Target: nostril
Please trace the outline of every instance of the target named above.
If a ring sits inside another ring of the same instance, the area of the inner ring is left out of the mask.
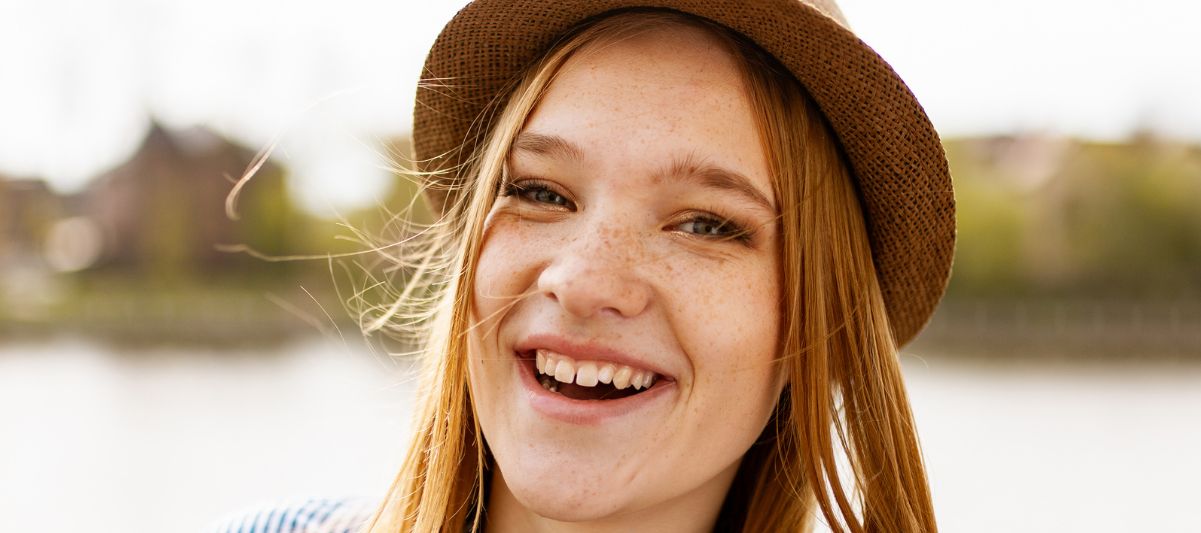
[[[598,312],[603,316],[621,317],[623,314],[620,310],[614,307],[604,307]]]

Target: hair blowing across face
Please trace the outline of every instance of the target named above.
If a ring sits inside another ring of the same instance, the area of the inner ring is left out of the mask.
[[[424,351],[424,368],[415,435],[403,466],[367,531],[371,532],[481,530],[489,458],[473,410],[468,382],[466,334],[470,327],[470,295],[486,217],[495,198],[510,145],[559,68],[571,55],[635,31],[674,23],[703,28],[717,36],[739,60],[772,173],[779,214],[782,283],[779,367],[788,381],[773,416],[756,444],[747,452],[715,526],[718,531],[807,531],[820,514],[835,532],[931,532],[937,529],[917,436],[873,262],[862,212],[846,163],[823,117],[793,76],[753,44],[717,25],[677,13],[630,11],[593,20],[562,41],[529,70],[501,107],[481,118],[490,130],[466,173],[475,179],[463,181],[436,239],[444,244],[429,246],[423,265],[441,264],[448,268],[427,270],[408,282],[445,287],[432,312],[436,313]],[[849,464],[849,471],[839,472],[839,463]]]

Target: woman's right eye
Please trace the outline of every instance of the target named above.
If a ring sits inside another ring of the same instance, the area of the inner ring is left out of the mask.
[[[557,191],[548,184],[535,180],[523,180],[525,181],[505,183],[503,196],[515,196],[521,200],[539,204],[544,204],[564,208],[572,208],[571,201]]]

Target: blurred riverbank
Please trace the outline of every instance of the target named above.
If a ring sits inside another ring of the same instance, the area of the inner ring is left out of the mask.
[[[41,280],[30,290],[39,292],[39,296],[23,299],[22,304],[0,309],[0,340],[34,342],[66,335],[127,347],[181,346],[201,348],[274,347],[314,335],[336,335],[341,329],[353,339],[361,335],[348,310],[342,306],[329,280],[315,279],[312,283],[291,285],[268,281],[257,287],[250,284],[253,280],[239,280],[224,283],[155,285],[131,280],[108,280],[82,287],[78,284],[68,287],[55,286],[58,280]]]
[[[6,316],[0,311],[0,338],[10,343],[48,341],[65,335],[135,350],[134,354],[161,346],[195,349],[232,348],[243,348],[274,349],[300,339],[319,335],[361,342],[362,335],[355,317],[328,285],[316,284],[307,286],[267,288],[197,287],[151,291],[137,285],[82,294],[41,314]],[[1061,300],[949,300],[944,302],[911,347],[918,351],[930,351],[970,359],[1001,357],[1009,359],[1059,361],[1194,361],[1201,362],[1201,301]]]

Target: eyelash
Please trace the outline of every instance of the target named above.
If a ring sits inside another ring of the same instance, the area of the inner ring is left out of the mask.
[[[522,201],[540,204],[548,204],[559,209],[574,209],[574,205],[567,196],[555,190],[555,186],[548,182],[542,180],[529,178],[517,181],[506,181],[502,184],[501,197],[516,197]],[[687,233],[688,235],[715,241],[730,241],[749,246],[753,239],[755,231],[746,229],[733,220],[717,216],[704,212],[698,212],[693,216],[674,225],[677,226],[690,223],[703,223],[715,226],[726,231],[718,234]],[[560,204],[536,199],[533,195],[545,192],[553,194],[562,199],[565,204]]]
[[[506,197],[517,196],[520,200],[543,204],[550,204],[560,208],[574,209],[574,206],[567,196],[556,191],[554,186],[548,182],[536,179],[526,179],[518,181],[506,181],[502,186],[501,196]],[[566,204],[557,204],[550,202],[539,201],[528,194],[539,192],[548,192],[554,194],[563,200]]]

